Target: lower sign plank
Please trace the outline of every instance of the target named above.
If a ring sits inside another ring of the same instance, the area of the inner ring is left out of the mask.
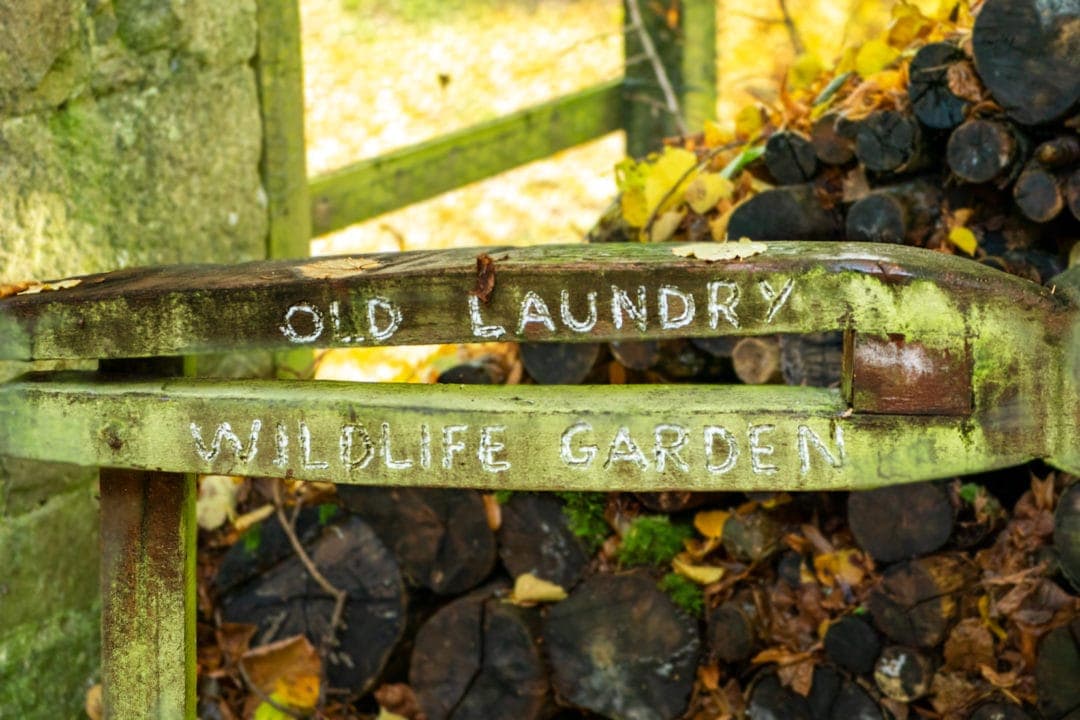
[[[111,381],[88,374],[62,374],[51,380],[30,378],[0,387],[0,454],[80,464],[155,470],[288,477],[345,483],[513,489],[665,490],[830,489],[870,487],[1001,467],[1048,455],[1047,448],[1001,443],[964,418],[851,413],[836,390],[814,388],[727,386],[508,386],[384,385],[326,382],[217,381],[172,379]]]

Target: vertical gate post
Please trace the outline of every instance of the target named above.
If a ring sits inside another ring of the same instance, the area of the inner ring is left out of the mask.
[[[628,156],[640,157],[659,148],[663,138],[678,134],[680,123],[673,114],[655,66],[659,61],[674,92],[682,124],[690,132],[700,131],[704,120],[716,117],[716,22],[717,0],[664,0],[659,12],[656,3],[639,0],[624,0],[626,24],[624,28],[625,73],[624,78],[624,114]],[[638,15],[653,47],[647,47],[642,41],[641,32],[634,20]]]
[[[106,720],[131,720],[145,718],[192,719],[196,718],[196,563],[197,551],[196,482],[193,474],[160,473],[104,468],[100,469],[101,618],[103,707]],[[102,373],[163,376],[190,374],[191,363],[182,358],[153,358],[137,360],[102,361],[99,366]],[[104,437],[106,443],[122,443],[120,437]]]
[[[101,469],[100,475],[101,497],[102,672],[104,716],[110,720],[133,720],[139,718],[196,718],[195,562],[196,558],[195,483],[193,475]]]

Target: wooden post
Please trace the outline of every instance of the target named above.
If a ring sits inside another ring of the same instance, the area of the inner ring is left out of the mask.
[[[195,476],[190,474],[160,473],[102,468],[100,473],[102,677],[104,716],[107,720],[146,718],[196,718],[196,545]],[[146,375],[157,369],[177,373],[183,365],[175,360],[150,360],[102,362],[102,371]],[[112,447],[123,445],[119,429],[105,424],[105,441]]]
[[[659,148],[664,137],[676,135],[683,129],[689,132],[699,131],[704,121],[715,116],[716,96],[716,0],[684,0],[680,3],[664,2],[662,12],[654,4],[636,0],[624,0],[626,23],[624,33],[625,63],[624,96],[624,128],[627,134],[627,153],[632,156],[642,156]],[[672,111],[670,98],[665,92],[664,83],[670,84],[678,107],[678,117]],[[660,78],[657,65],[663,66],[664,79]],[[641,22],[640,28],[635,21],[639,15]],[[649,43],[641,36],[648,35]]]

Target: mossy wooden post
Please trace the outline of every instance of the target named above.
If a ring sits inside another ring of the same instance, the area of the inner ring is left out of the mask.
[[[258,46],[256,64],[263,132],[262,177],[267,196],[269,219],[267,254],[268,258],[301,258],[309,255],[312,230],[305,155],[303,76],[299,9],[297,0],[258,0]],[[312,353],[303,350],[282,352],[275,355],[278,376],[289,377],[304,376],[311,364]]]
[[[100,472],[102,631],[102,672],[104,717],[110,720],[145,718],[196,718],[195,558],[196,554],[195,475],[148,472],[103,468]],[[179,374],[183,365],[177,360],[102,362],[102,372],[140,374],[157,368]],[[120,437],[123,421],[117,418],[103,430],[107,442],[115,446],[124,444]]]
[[[640,12],[643,29],[649,36],[677,99],[683,124],[690,133],[700,130],[704,121],[715,116],[716,96],[716,0],[684,0],[660,5],[639,0],[624,0],[626,23],[624,33],[625,63],[624,96],[624,126],[627,136],[627,153],[637,158],[659,148],[663,139],[679,133],[679,124],[671,111],[656,70],[634,22],[631,2]]]

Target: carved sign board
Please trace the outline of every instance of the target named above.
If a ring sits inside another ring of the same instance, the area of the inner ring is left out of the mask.
[[[330,382],[151,380],[106,380],[87,373],[47,379],[30,378],[0,386],[0,408],[7,421],[0,429],[0,453],[80,464],[154,470],[274,476],[348,483],[513,489],[661,490],[674,488],[708,490],[851,488],[917,480],[1010,465],[1047,454],[1044,441],[1035,435],[1014,437],[1009,445],[961,417],[851,414],[837,391],[817,388],[690,386],[514,386],[376,385]],[[65,437],[65,443],[41,443],[40,437]]]
[[[964,308],[984,298],[986,285],[993,281],[1000,304],[1026,305],[1043,314],[1061,309],[1063,303],[1029,283],[970,262],[913,248],[777,242],[755,257],[719,262],[677,256],[678,244],[635,244],[488,249],[485,267],[478,273],[476,248],[227,266],[180,266],[126,270],[88,277],[65,289],[0,299],[0,359],[140,357],[254,349],[521,340],[583,341],[830,331],[855,327],[863,332],[916,334],[924,330],[965,333]]]

